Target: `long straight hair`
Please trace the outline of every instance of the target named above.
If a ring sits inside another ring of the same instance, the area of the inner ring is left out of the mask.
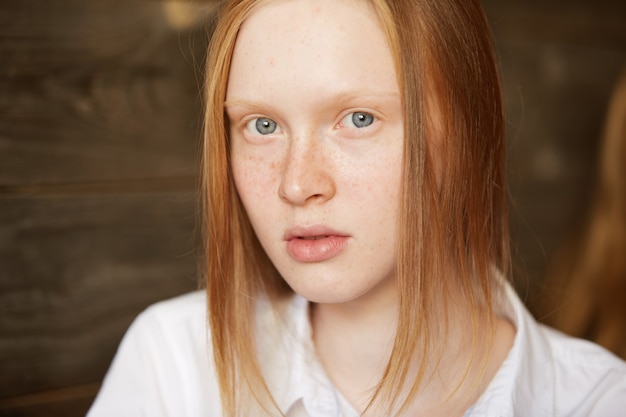
[[[435,336],[445,333],[448,320],[435,312],[447,310],[450,292],[461,292],[473,311],[473,353],[481,344],[491,346],[493,333],[479,334],[479,320],[487,320],[487,328],[492,329],[492,298],[498,283],[493,270],[508,271],[508,235],[504,185],[504,129],[498,72],[489,28],[478,0],[362,0],[370,2],[376,12],[394,57],[405,117],[404,173],[398,241],[397,278],[400,296],[399,321],[392,353],[386,370],[370,401],[400,414],[427,380],[426,363],[436,357]],[[203,171],[204,233],[206,249],[206,280],[209,316],[214,356],[225,417],[244,415],[248,402],[253,402],[270,415],[278,412],[261,372],[255,348],[254,319],[254,300],[261,294],[272,300],[290,292],[259,244],[237,195],[230,169],[228,127],[224,112],[224,102],[233,51],[239,29],[254,8],[268,0],[232,0],[224,5],[210,43],[207,67]],[[455,274],[443,276],[452,264]],[[478,359],[486,366],[487,354]],[[415,359],[417,350],[424,355]]]

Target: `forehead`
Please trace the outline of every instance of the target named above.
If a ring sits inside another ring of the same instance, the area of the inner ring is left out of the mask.
[[[370,0],[259,0],[252,8],[242,25],[242,31],[259,30],[268,34],[279,32],[287,32],[295,35],[299,33],[303,26],[338,23],[339,28],[345,29],[353,23],[363,24],[368,21],[376,20],[376,15]]]
[[[274,78],[281,78],[285,81],[296,81],[307,82],[310,76],[327,77],[335,83],[338,79],[360,78],[363,83],[371,83],[395,73],[390,48],[373,7],[368,0],[271,0],[260,2],[243,23],[237,38],[231,68],[229,85],[241,81],[260,82],[259,78],[270,75]]]

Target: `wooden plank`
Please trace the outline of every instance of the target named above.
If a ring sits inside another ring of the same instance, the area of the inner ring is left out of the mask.
[[[76,0],[52,1],[3,1],[0,11],[0,152],[0,184],[9,185],[40,183],[107,181],[129,178],[192,176],[195,172],[196,151],[199,142],[201,105],[199,81],[206,44],[205,28],[201,26],[183,30],[173,27],[164,12],[163,3],[154,1]]]
[[[620,0],[529,1],[511,0],[482,0],[494,32],[502,66],[509,143],[508,182],[512,201],[511,220],[516,283],[530,305],[541,290],[546,266],[556,251],[582,220],[587,209],[597,165],[596,158],[607,105],[615,81],[626,64],[626,3]]]
[[[9,397],[97,381],[101,379],[126,328],[139,311],[152,302],[197,288],[195,216],[196,211],[192,188],[187,191],[146,194],[116,194],[88,197],[82,195],[44,198],[0,198],[0,319],[0,361],[2,368],[0,375],[0,397]]]
[[[62,389],[36,393],[8,399],[0,399],[0,417],[18,417],[22,416],[35,417],[84,417],[90,406],[100,386],[98,383],[94,384],[80,385]]]
[[[513,201],[512,220],[512,233],[514,244],[518,249],[514,260],[519,264],[518,277],[525,288],[529,288],[530,297],[541,291],[546,265],[559,247],[578,226],[587,211],[596,174],[598,148],[602,135],[607,106],[615,83],[622,69],[626,67],[626,48],[600,47],[572,44],[528,42],[524,43],[503,41],[498,44],[501,53],[507,120],[509,157],[508,162],[508,183]]]
[[[578,44],[593,47],[623,49],[626,45],[626,32],[623,28],[626,23],[626,4],[621,0],[578,0],[574,1],[560,0],[547,1],[537,0],[528,1],[516,0],[481,0],[493,29],[498,42]]]
[[[191,290],[197,287],[195,215],[195,179],[201,108],[200,92],[201,69],[206,47],[205,2],[127,0],[67,1],[5,0],[0,11],[0,209],[0,415],[23,416],[83,416],[123,334],[135,314],[155,301]]]

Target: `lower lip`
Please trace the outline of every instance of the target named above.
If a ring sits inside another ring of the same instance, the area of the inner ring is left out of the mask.
[[[290,256],[295,260],[299,262],[309,263],[325,261],[334,257],[343,251],[348,241],[348,237],[344,236],[329,236],[318,239],[307,239],[295,238],[287,241],[287,250]]]

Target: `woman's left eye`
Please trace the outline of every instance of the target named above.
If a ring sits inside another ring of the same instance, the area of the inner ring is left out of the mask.
[[[369,126],[375,121],[375,117],[371,113],[357,111],[349,114],[344,117],[341,122],[341,126],[345,126],[359,128],[364,128]]]

